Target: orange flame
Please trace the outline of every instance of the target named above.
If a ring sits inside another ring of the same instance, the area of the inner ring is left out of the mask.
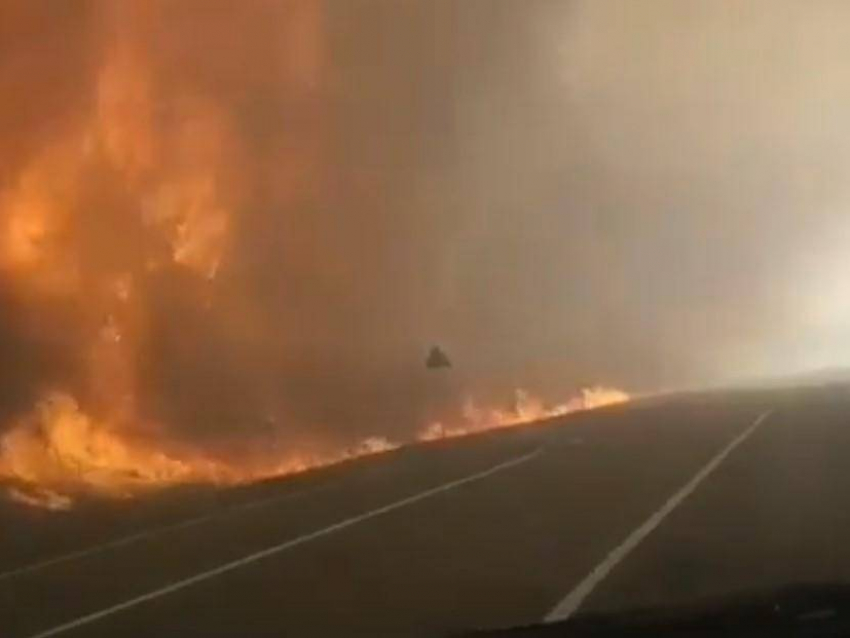
[[[88,109],[47,144],[35,150],[0,191],[0,275],[11,284],[24,310],[47,317],[59,302],[84,337],[75,358],[81,367],[73,392],[66,386],[50,393],[0,437],[0,478],[12,500],[56,510],[68,509],[81,493],[122,497],[163,486],[184,483],[232,484],[295,472],[394,449],[398,444],[381,437],[370,437],[348,448],[328,453],[291,453],[272,458],[222,459],[184,447],[166,437],[162,424],[146,422],[138,409],[137,356],[144,346],[146,310],[145,285],[148,272],[168,265],[185,270],[204,291],[226,266],[236,210],[244,207],[249,171],[235,171],[242,158],[238,124],[229,111],[202,94],[181,89],[174,95],[157,84],[165,80],[152,69],[144,41],[138,38],[157,3],[115,3],[106,11],[109,34]],[[594,387],[564,405],[551,408],[520,390],[513,411],[488,410],[467,402],[463,424],[451,427],[434,424],[418,435],[421,441],[511,426],[627,399],[625,393]],[[304,0],[286,38],[280,38],[290,63],[281,81],[307,96],[316,90],[323,63],[320,3]],[[292,184],[308,183],[321,145],[297,138],[274,164],[276,188],[299,190]],[[102,189],[115,198],[104,204],[116,208],[103,211],[97,195]]]
[[[296,454],[280,459],[226,462],[179,450],[166,450],[162,441],[152,442],[141,437],[133,438],[85,415],[71,395],[56,393],[43,400],[32,415],[0,439],[0,478],[9,483],[8,496],[22,503],[57,510],[70,509],[76,494],[87,493],[116,497],[128,497],[143,491],[181,483],[206,483],[229,485],[292,474],[364,456],[392,451],[401,445],[381,437],[370,437],[349,448],[326,454]],[[494,429],[515,427],[541,420],[629,401],[629,395],[623,391],[604,387],[591,387],[564,403],[550,407],[524,390],[516,390],[514,409],[507,410],[480,408],[470,398],[464,406],[462,423],[448,426],[435,422],[422,429],[415,438],[421,442],[470,435]]]
[[[36,486],[29,486],[25,489],[13,486],[9,488],[8,493],[10,499],[16,502],[53,511],[66,511],[72,508],[73,502],[70,497],[55,492],[47,488]]]
[[[183,483],[235,484],[290,474],[362,456],[387,452],[399,446],[382,437],[370,437],[350,448],[329,455],[296,455],[266,463],[260,462],[227,463],[179,450],[168,451],[161,439],[154,442],[111,429],[109,424],[97,422],[81,411],[76,401],[67,394],[56,393],[40,402],[34,413],[0,439],[0,478],[9,483],[8,497],[23,503],[58,510],[70,508],[75,494],[91,493],[103,496],[126,497],[154,488]]]
[[[101,493],[119,495],[132,491],[135,486],[164,484],[193,480],[217,481],[227,476],[224,469],[211,462],[189,463],[171,458],[160,450],[150,448],[141,441],[130,441],[100,423],[95,422],[79,409],[76,401],[69,395],[57,393],[46,398],[37,407],[34,413],[3,437],[0,458],[0,475],[14,478],[22,483],[46,487],[53,490],[84,486]]]
[[[226,247],[230,215],[236,190],[225,174],[223,161],[238,153],[227,118],[211,104],[200,99],[174,99],[165,113],[154,100],[156,87],[143,48],[127,29],[145,14],[123,15],[118,7],[113,38],[99,75],[89,114],[34,154],[0,195],[0,270],[34,314],[50,315],[52,299],[70,300],[88,337],[82,358],[85,403],[98,417],[85,413],[70,392],[56,392],[43,399],[31,414],[1,438],[0,477],[16,483],[9,494],[17,500],[63,510],[69,503],[66,492],[70,486],[84,487],[98,492],[124,494],[139,486],[197,480],[234,480],[232,469],[207,460],[177,458],[134,436],[148,427],[136,418],[136,359],[144,313],[144,300],[136,291],[136,279],[143,270],[138,257],[111,245],[117,237],[105,237],[98,224],[79,224],[79,215],[98,210],[99,200],[91,201],[92,191],[115,189],[123,209],[113,215],[125,228],[146,229],[159,243],[140,236],[129,242],[148,268],[161,260],[155,248],[164,245],[171,261],[209,280],[217,274]],[[101,252],[91,253],[94,240]]]
[[[463,411],[463,423],[446,425],[441,422],[433,422],[421,430],[416,437],[420,441],[428,441],[469,435],[495,429],[513,427],[577,412],[630,401],[628,393],[617,389],[599,386],[582,389],[579,395],[571,398],[565,403],[548,407],[539,399],[522,389],[515,390],[515,400],[513,409],[507,410],[479,408],[471,398],[466,401]]]

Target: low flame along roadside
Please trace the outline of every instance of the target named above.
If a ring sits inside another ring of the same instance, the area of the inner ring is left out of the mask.
[[[70,395],[54,394],[43,400],[32,415],[4,435],[0,441],[0,484],[4,485],[7,498],[26,505],[60,511],[72,508],[76,497],[85,494],[121,499],[176,484],[199,483],[231,485],[293,474],[363,456],[390,451],[402,445],[379,436],[364,439],[354,446],[326,455],[293,454],[274,463],[262,462],[229,463],[207,457],[195,451],[188,452],[166,451],[151,441],[135,440],[89,418]],[[591,387],[561,405],[548,406],[526,391],[517,390],[513,409],[480,408],[470,399],[465,403],[462,421],[450,424],[434,422],[418,431],[415,443],[470,435],[495,429],[515,427],[553,417],[628,401],[629,394],[612,388]]]

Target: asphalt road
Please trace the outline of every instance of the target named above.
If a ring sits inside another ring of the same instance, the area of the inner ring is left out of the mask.
[[[811,581],[850,582],[850,466],[846,461],[850,452],[850,388],[832,386],[683,396],[619,406],[523,428],[410,448],[289,479],[235,490],[184,489],[131,503],[85,503],[71,513],[55,515],[5,504],[0,511],[0,637],[285,636],[446,636],[465,630],[533,623],[563,609],[565,599],[582,611],[662,605],[741,590]]]

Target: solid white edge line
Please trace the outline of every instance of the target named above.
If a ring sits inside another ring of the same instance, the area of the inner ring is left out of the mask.
[[[269,557],[310,541],[323,537],[368,520],[466,484],[480,480],[499,472],[527,462],[539,455],[543,448],[538,448],[531,452],[505,461],[480,472],[434,487],[367,512],[345,519],[326,527],[267,548],[157,589],[32,635],[28,638],[48,638],[96,621],[124,610],[161,597]]]
[[[230,515],[250,509],[264,507],[328,489],[331,485],[321,485],[316,487],[290,492],[284,494],[225,507],[223,510],[160,526],[149,528],[91,546],[35,562],[0,573],[0,582],[24,574],[36,572],[49,567],[93,555],[116,548],[125,546],[169,532],[188,528],[211,521],[229,517]]]
[[[624,558],[633,550],[721,464],[732,451],[743,442],[772,414],[774,410],[768,410],[759,415],[755,421],[729,443],[702,468],[694,477],[667,500],[660,509],[653,514],[641,525],[637,528],[562,599],[544,618],[544,623],[549,623],[566,620],[577,610],[591,593]]]

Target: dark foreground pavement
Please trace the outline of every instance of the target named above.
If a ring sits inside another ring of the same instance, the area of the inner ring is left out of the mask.
[[[536,426],[406,449],[286,480],[232,491],[182,490],[131,504],[85,504],[70,514],[54,515],[4,506],[0,517],[0,638],[44,636],[442,636],[469,629],[523,624],[541,620],[619,546],[767,409],[775,412],[725,457],[713,471],[589,592],[580,609],[599,610],[670,603],[745,589],[811,581],[850,582],[850,426],[850,390],[837,387],[696,395],[644,402],[573,416]],[[38,563],[90,546],[98,549],[55,562]]]

